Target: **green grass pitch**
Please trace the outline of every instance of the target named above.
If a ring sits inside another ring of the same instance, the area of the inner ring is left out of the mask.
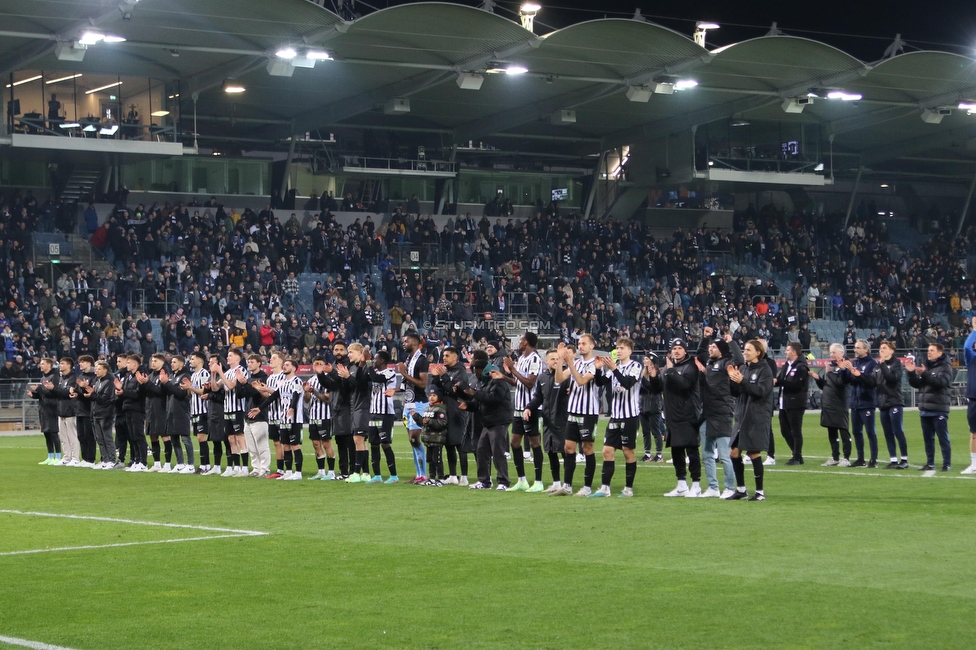
[[[825,434],[812,414],[805,421],[807,463],[801,468],[767,467],[766,503],[661,498],[675,484],[671,464],[639,464],[634,499],[581,499],[397,485],[356,485],[96,471],[36,465],[44,457],[41,437],[0,438],[0,506],[1,510],[101,517],[112,521],[0,513],[0,636],[78,649],[155,648],[635,648],[826,647],[839,646],[970,647],[976,591],[976,481],[958,474],[970,461],[964,411],[950,417],[954,458],[952,473],[925,477],[919,471],[845,470],[819,467],[829,452]],[[905,416],[912,464],[925,461],[916,412]],[[395,438],[401,477],[412,477],[412,464],[401,428]],[[613,494],[618,494],[625,476],[619,453]],[[315,468],[310,443],[306,443],[306,475]],[[787,459],[777,423],[777,447]]]

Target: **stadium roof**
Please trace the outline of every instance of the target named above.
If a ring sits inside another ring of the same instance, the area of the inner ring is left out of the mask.
[[[641,20],[605,19],[581,22],[540,37],[505,17],[460,4],[425,2],[395,6],[349,21],[308,0],[49,0],[0,0],[0,74],[27,69],[147,76],[180,83],[183,115],[192,115],[191,95],[198,93],[197,113],[203,121],[235,116],[234,124],[218,125],[228,136],[272,140],[321,128],[333,130],[342,125],[438,131],[456,143],[504,138],[559,145],[581,155],[731,117],[820,124],[834,139],[835,151],[860,154],[865,164],[962,145],[976,136],[976,117],[956,106],[976,97],[976,60],[942,51],[915,51],[868,64],[822,42],[785,35],[760,37],[709,51],[687,35]],[[272,76],[266,68],[285,47],[326,52],[335,60],[318,61],[314,68],[295,67],[292,76]],[[125,37],[125,43],[91,45],[81,62],[60,61],[54,49],[92,30]],[[652,95],[646,103],[627,100],[628,87],[678,80],[697,80],[696,88]],[[386,115],[382,104],[398,96],[411,100],[408,115]],[[786,99],[818,95],[800,114],[787,113],[780,107]],[[460,72],[483,76],[481,90],[462,90],[456,82]],[[921,120],[924,109],[953,108],[937,125]],[[221,90],[226,78],[237,78],[248,90],[231,97]],[[575,123],[561,124],[549,116],[560,109],[575,109]],[[830,91],[863,96],[858,102],[825,99]],[[486,73],[512,64],[529,70],[520,75]]]

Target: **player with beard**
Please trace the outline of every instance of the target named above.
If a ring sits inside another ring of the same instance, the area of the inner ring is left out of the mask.
[[[393,484],[398,482],[395,457],[392,447],[392,439],[395,416],[395,406],[392,398],[398,387],[398,375],[395,369],[389,366],[390,357],[386,351],[377,351],[372,366],[367,368],[365,372],[371,384],[369,433],[369,442],[371,446],[373,478],[368,482],[375,483],[384,482],[381,474],[379,452],[382,446],[390,473],[390,477],[384,483]]]
[[[284,461],[283,448],[280,438],[280,430],[285,418],[285,410],[281,402],[276,398],[276,394],[284,378],[283,368],[284,356],[281,352],[272,352],[270,360],[271,372],[266,381],[266,386],[270,393],[265,398],[265,407],[267,411],[268,423],[268,437],[274,443],[276,460],[276,470],[266,478],[274,480],[284,476]],[[310,434],[314,443],[316,438]]]
[[[512,426],[511,447],[518,480],[509,490],[515,491],[542,492],[543,455],[540,440],[538,415],[527,420],[523,418],[524,412],[534,396],[538,378],[543,368],[542,358],[536,350],[538,339],[537,335],[531,332],[525,332],[519,341],[518,348],[520,355],[517,363],[505,355],[503,362],[504,368],[511,377],[510,381],[516,386],[515,399],[515,415]],[[534,464],[535,474],[533,486],[529,486],[525,476],[524,459],[521,448],[523,436],[528,437]]]
[[[593,449],[600,410],[599,386],[595,381],[598,375],[602,375],[601,370],[596,366],[594,353],[595,341],[591,335],[586,334],[581,337],[578,343],[579,358],[575,358],[573,350],[560,344],[560,354],[563,364],[557,372],[556,379],[558,383],[569,380],[569,395],[564,462],[565,468],[565,478],[562,490],[551,493],[551,496],[572,495],[572,483],[577,461],[576,455],[578,447],[582,447],[585,460],[584,485],[574,496],[585,497],[591,495],[596,463]]]
[[[353,439],[350,386],[339,377],[337,370],[339,365],[348,367],[350,363],[346,345],[343,341],[337,340],[333,345],[333,354],[336,364],[326,366],[325,370],[317,375],[320,385],[330,391],[330,405],[332,413],[332,434],[338,449],[340,473],[337,480],[348,480],[355,458],[355,443]]]
[[[250,378],[248,382],[238,387],[247,398],[247,409],[245,421],[245,441],[252,461],[253,469],[249,476],[260,478],[267,478],[270,474],[269,429],[268,420],[268,410],[259,406],[271,392],[267,385],[268,375],[262,369],[264,360],[262,356],[256,354],[248,355],[247,364]]]
[[[426,454],[420,439],[422,429],[412,416],[416,412],[423,413],[428,407],[426,393],[428,379],[429,363],[421,348],[421,337],[414,331],[409,331],[402,337],[402,344],[407,360],[398,364],[398,370],[402,378],[405,395],[403,409],[403,414],[414,458],[416,475],[412,483],[419,484],[426,481]]]
[[[335,480],[335,450],[332,443],[332,418],[330,410],[330,397],[328,391],[320,385],[319,375],[327,373],[330,369],[324,358],[320,356],[313,360],[313,375],[303,386],[309,406],[309,436],[312,442],[316,457],[317,473],[308,480]],[[325,466],[328,460],[328,472],[326,475]]]
[[[210,452],[208,439],[209,431],[209,408],[210,404],[208,388],[210,381],[210,374],[206,367],[207,360],[203,353],[196,351],[190,355],[189,361],[191,372],[190,377],[183,377],[180,382],[180,387],[190,395],[190,415],[192,431],[196,435],[199,447],[200,463],[197,473],[206,474],[211,470],[210,461]]]
[[[230,446],[230,455],[228,467],[222,476],[229,477],[247,477],[249,460],[244,439],[244,425],[246,400],[238,386],[248,383],[250,373],[242,366],[243,356],[239,350],[233,348],[227,351],[228,368],[226,372],[217,364],[211,364],[210,370],[213,382],[221,384],[225,392],[224,399],[224,417],[226,432]]]

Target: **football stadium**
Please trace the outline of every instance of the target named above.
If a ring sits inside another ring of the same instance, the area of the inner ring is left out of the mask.
[[[0,0],[0,236],[3,362],[0,386],[0,647],[64,650],[131,648],[322,648],[965,647],[971,643],[972,525],[976,511],[976,230],[976,27],[969,7],[751,6],[634,7],[632,3],[350,0]]]

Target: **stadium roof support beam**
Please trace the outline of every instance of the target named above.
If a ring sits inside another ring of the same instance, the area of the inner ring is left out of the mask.
[[[974,175],[969,187],[968,191],[959,219],[955,233],[955,237],[959,237],[967,216],[976,185],[976,169],[974,169]]]
[[[845,217],[843,228],[846,231],[856,198],[860,183],[864,170],[864,166],[862,163],[858,168],[857,176],[856,176],[848,204]]]

